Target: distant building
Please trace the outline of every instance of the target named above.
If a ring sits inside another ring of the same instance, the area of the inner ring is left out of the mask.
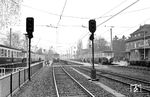
[[[139,61],[142,60],[150,60],[150,24],[146,24],[144,25],[139,27],[139,29],[138,29],[131,34],[130,35],[129,39],[126,40],[126,46],[127,58],[130,60],[134,61],[139,60]]]

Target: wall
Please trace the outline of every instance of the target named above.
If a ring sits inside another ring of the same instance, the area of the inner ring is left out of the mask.
[[[15,91],[27,81],[28,81],[28,68],[25,68],[21,70],[11,74],[9,74],[0,78],[0,97],[4,97],[11,96],[14,91]],[[34,63],[31,67],[31,76],[37,72],[35,71],[37,71],[41,68],[43,67],[44,62],[39,62],[41,63]]]

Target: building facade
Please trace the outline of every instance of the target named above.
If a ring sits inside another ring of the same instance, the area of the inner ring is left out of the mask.
[[[139,29],[138,29],[131,34],[130,35],[129,39],[126,40],[126,49],[127,57],[129,60],[130,61],[150,61],[150,24],[146,24],[144,25],[139,27]]]

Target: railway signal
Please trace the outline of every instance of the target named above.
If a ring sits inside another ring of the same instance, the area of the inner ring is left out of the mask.
[[[96,30],[96,21],[94,19],[90,19],[92,20],[89,20],[89,30],[93,35]]]
[[[34,25],[34,18],[32,17],[27,17],[26,20],[26,31],[27,33],[29,38],[33,38]]]
[[[31,58],[31,50],[30,52],[31,48],[31,38],[33,38],[34,26],[34,18],[32,17],[27,17],[26,20],[26,29],[27,35],[29,39],[29,55],[28,59],[29,57],[28,62],[29,62],[28,65],[29,65],[28,70],[28,78],[30,82],[31,79],[30,72],[30,68],[31,60],[30,62]]]
[[[94,33],[96,30],[96,21],[94,19],[90,19],[92,20],[89,20],[89,30],[91,33],[91,35],[89,39],[92,41],[92,65],[91,76],[91,80],[94,81],[99,80],[97,79],[96,78],[96,69],[94,67]]]

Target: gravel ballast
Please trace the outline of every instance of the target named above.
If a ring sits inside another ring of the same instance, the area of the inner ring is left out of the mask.
[[[119,92],[120,93],[121,93],[127,96],[128,97],[148,97],[150,96],[146,93],[139,93],[141,92],[137,93],[130,92],[130,86],[127,86],[121,83],[117,82],[116,81],[105,78],[106,77],[97,76],[97,77],[101,83],[105,84],[106,85]],[[84,71],[76,67],[73,68],[75,68],[81,72],[90,76],[91,73],[89,72]]]
[[[79,74],[75,71],[70,68],[66,67],[65,68],[74,78],[80,82],[80,84],[81,84],[91,92],[91,93],[95,95],[95,97],[115,97],[115,96],[102,89],[102,88],[91,82],[87,79],[81,75]]]

